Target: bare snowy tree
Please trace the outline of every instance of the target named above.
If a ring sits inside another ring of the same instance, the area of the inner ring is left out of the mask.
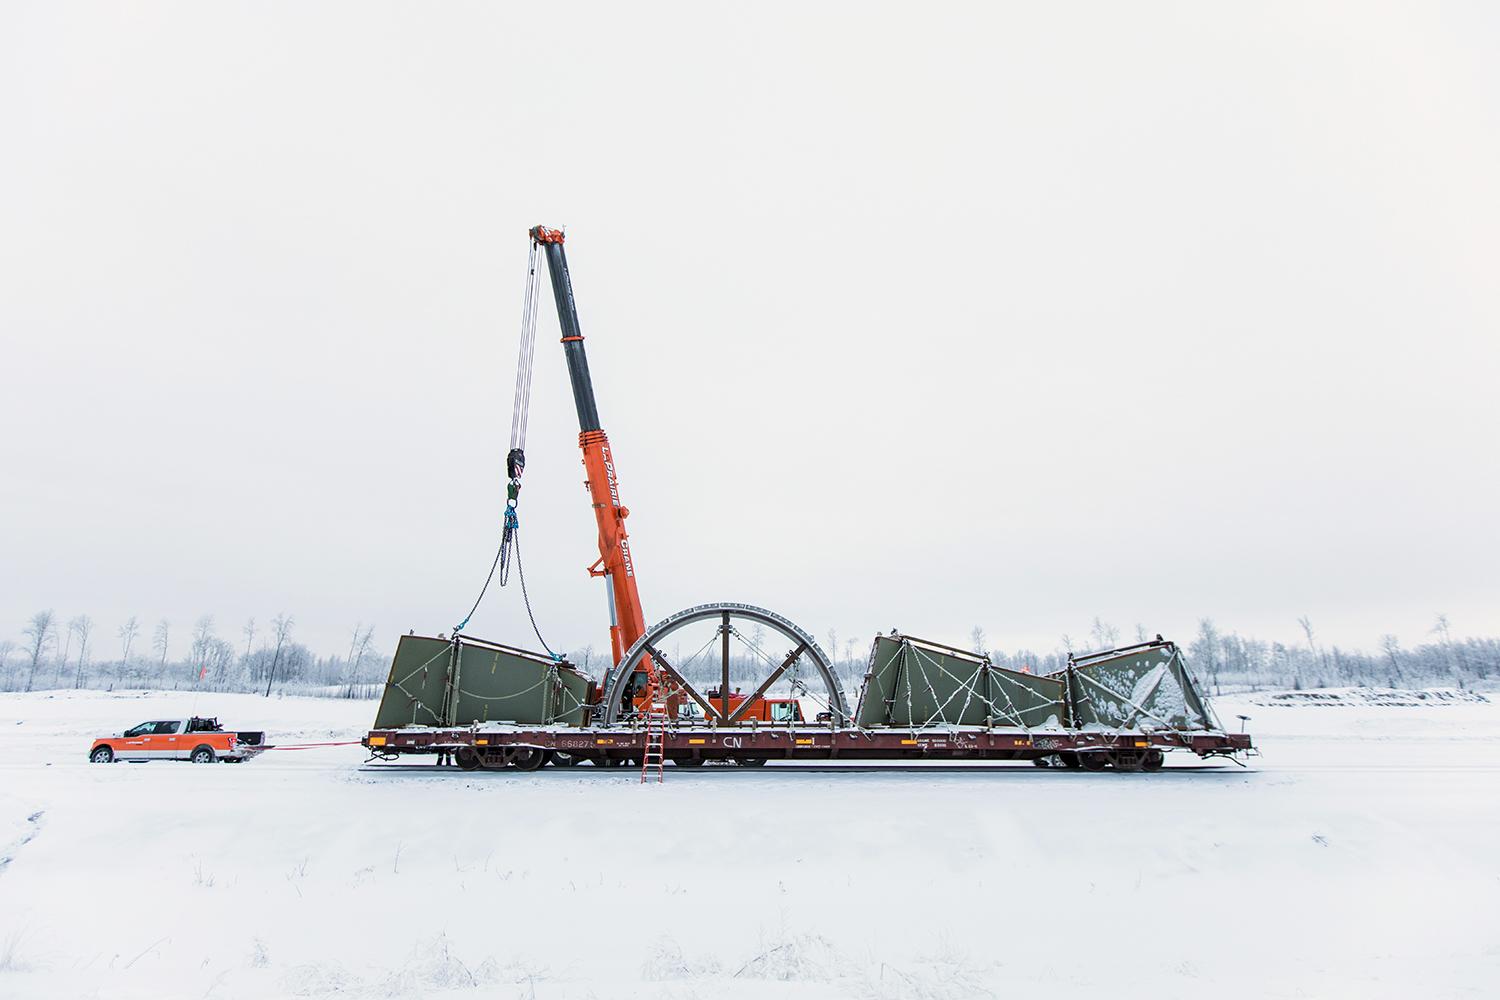
[[[1322,653],[1315,640],[1315,634],[1310,619],[1306,614],[1297,619],[1297,623],[1302,630],[1307,640],[1309,651],[1314,659],[1320,662],[1326,670],[1327,664],[1327,658],[1326,653]]]
[[[1220,665],[1219,635],[1212,620],[1208,618],[1201,618],[1199,624],[1199,633],[1191,648],[1191,654],[1196,669],[1208,675],[1211,679],[1216,695],[1220,693],[1219,671]]]
[[[1460,688],[1464,687],[1466,682],[1467,664],[1462,644],[1455,646],[1452,640],[1450,620],[1446,614],[1440,613],[1435,616],[1435,623],[1430,633],[1439,636],[1440,645],[1449,668]]]
[[[215,638],[214,629],[214,620],[212,615],[203,615],[195,622],[190,649],[190,658],[194,675],[198,676],[206,664],[211,646]]]
[[[117,635],[122,641],[122,655],[121,660],[122,664],[128,663],[130,648],[139,632],[140,627],[137,617],[131,616],[118,630]]]
[[[1442,643],[1446,648],[1451,642],[1451,625],[1447,615],[1442,613],[1436,615],[1435,622],[1429,633],[1438,635]]]
[[[985,631],[982,626],[976,625],[971,630],[969,637],[972,651],[980,656],[984,656],[987,652],[987,639]]]
[[[74,631],[70,622],[66,628],[58,627],[58,634],[62,642],[61,651],[54,661],[54,682],[55,686],[61,687],[61,679],[63,670],[70,656],[72,639]]]
[[[1390,686],[1395,687],[1401,675],[1400,656],[1400,647],[1398,637],[1392,633],[1381,636],[1380,645],[1382,650],[1386,655],[1391,665]]]
[[[373,627],[363,627],[357,623],[352,635],[349,654],[345,659],[343,686],[345,697],[353,697],[359,683],[360,670],[369,648],[373,633]]]
[[[588,673],[591,661],[594,655],[594,648],[592,644],[586,644],[577,654],[578,659],[576,664],[584,673]]]
[[[247,664],[249,660],[256,630],[256,622],[254,617],[249,617],[242,629],[242,633],[245,637],[246,643],[244,657]]]
[[[51,609],[34,614],[22,634],[28,638],[28,650],[30,658],[30,666],[25,691],[31,691],[38,665],[42,655],[55,641],[55,615]]]
[[[93,625],[92,618],[85,613],[72,619],[69,623],[69,630],[79,637],[80,647],[74,686],[77,690],[82,687],[88,644]]]
[[[355,649],[359,642],[363,625],[357,622],[352,632],[350,645],[348,653],[345,659],[345,664],[346,668],[353,663],[355,653]]]
[[[265,697],[269,697],[276,674],[277,669],[281,661],[284,650],[289,640],[292,626],[294,623],[292,618],[282,613],[273,618],[272,627],[275,638],[275,647],[272,661],[268,673]]]
[[[765,641],[766,630],[763,624],[756,622],[753,626],[751,632],[751,641],[758,647],[763,648]]]
[[[170,632],[170,624],[168,620],[162,618],[155,627],[153,637],[153,650],[159,654],[159,666],[164,668],[168,655]]]
[[[1095,616],[1090,628],[1090,635],[1095,649],[1103,650],[1113,648],[1118,645],[1119,631],[1117,627],[1103,621],[1100,616]]]

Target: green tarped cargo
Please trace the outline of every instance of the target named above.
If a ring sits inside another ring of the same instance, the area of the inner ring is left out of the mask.
[[[1066,684],[1060,679],[1017,672],[991,665],[987,659],[967,652],[902,635],[876,637],[856,716],[858,726],[916,728],[939,725],[1053,727],[1067,724]]]
[[[1071,693],[1075,722],[1079,728],[1100,727],[1108,729],[1171,730],[1208,730],[1217,728],[1191,678],[1174,643],[1162,641],[1074,658],[1071,669]],[[1068,671],[1050,676],[1067,677]]]
[[[400,638],[375,723],[377,729],[411,726],[466,726],[474,723],[497,722],[538,725],[558,724],[579,725],[585,724],[590,680],[565,661],[556,661],[548,656],[467,637],[454,640],[408,635]]]

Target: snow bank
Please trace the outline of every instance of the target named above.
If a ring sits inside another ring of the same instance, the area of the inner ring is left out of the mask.
[[[1312,706],[1335,707],[1370,706],[1393,707],[1420,707],[1442,705],[1487,703],[1489,699],[1474,691],[1445,688],[1436,688],[1420,690],[1373,688],[1341,688],[1275,692],[1254,695],[1249,699],[1252,704],[1267,707],[1299,707]]]

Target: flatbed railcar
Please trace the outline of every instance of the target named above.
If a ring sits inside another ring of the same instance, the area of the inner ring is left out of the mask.
[[[1037,761],[1087,769],[1154,770],[1165,751],[1185,751],[1201,757],[1233,756],[1253,750],[1249,734],[1217,732],[1094,733],[1082,732],[1028,732],[1011,728],[904,732],[822,726],[723,730],[713,727],[675,727],[663,734],[664,757],[680,767],[716,762],[755,766],[774,760],[815,761],[835,760],[930,761],[963,760]],[[600,766],[639,765],[646,752],[647,733],[643,727],[615,726],[565,727],[490,726],[452,728],[408,727],[371,730],[362,741],[375,757],[393,760],[405,755],[452,754],[458,766],[468,769],[514,768],[533,771],[547,764],[591,763]]]

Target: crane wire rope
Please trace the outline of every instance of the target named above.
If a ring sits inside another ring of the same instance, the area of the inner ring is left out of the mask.
[[[513,404],[510,444],[506,459],[507,495],[501,540],[486,579],[467,615],[452,629],[455,641],[477,610],[498,570],[500,587],[507,584],[513,559],[518,571],[525,607],[533,630],[542,646],[555,661],[562,658],[549,647],[540,632],[529,599],[522,566],[518,536],[519,522],[516,510],[525,462],[524,450],[529,420],[529,413],[540,290],[540,245],[534,238],[530,245]]]

